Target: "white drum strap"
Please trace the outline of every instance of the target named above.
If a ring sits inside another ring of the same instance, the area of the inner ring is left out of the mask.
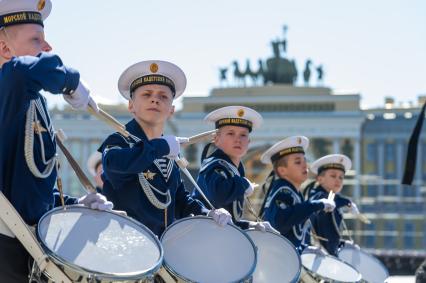
[[[150,184],[146,179],[143,173],[143,172],[139,173],[138,172],[138,176],[139,182],[145,194],[152,205],[159,209],[164,210],[170,205],[171,201],[171,197],[170,190],[165,191],[167,192],[162,192]],[[159,200],[155,195],[153,191],[153,190],[159,194],[163,196],[166,196],[166,202],[164,203]],[[130,137],[136,142],[138,142],[142,140],[136,136],[130,133]],[[128,143],[130,147],[133,147],[133,143],[128,142],[125,138],[127,143]]]
[[[45,154],[45,149],[42,136],[42,129],[38,128],[37,134],[39,138],[41,149],[41,155],[43,163],[46,167],[43,172],[40,172],[35,163],[34,158],[34,127],[42,127],[37,117],[37,109],[44,123],[47,128],[46,130],[49,134],[53,142],[54,139],[53,126],[49,122],[48,118],[48,113],[46,114],[43,108],[40,98],[36,100],[32,100],[26,114],[25,135],[24,151],[27,164],[30,170],[35,177],[42,178],[47,178],[52,172],[55,167],[57,159],[56,153],[51,159],[47,160]]]
[[[0,193],[0,217],[28,252],[32,256],[42,272],[45,271],[50,275],[55,282],[70,283],[72,282],[63,272],[61,269],[52,262],[44,252],[40,245],[37,241],[34,235],[15,209],[1,191]]]

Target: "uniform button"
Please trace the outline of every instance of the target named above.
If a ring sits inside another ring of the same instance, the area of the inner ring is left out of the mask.
[[[66,92],[67,88],[65,86],[62,91],[64,94]]]
[[[74,92],[74,90],[70,90],[69,93],[71,96]]]

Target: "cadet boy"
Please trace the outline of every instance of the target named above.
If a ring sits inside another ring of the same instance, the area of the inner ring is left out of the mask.
[[[325,198],[328,198],[329,193],[332,192],[335,194],[334,199],[336,205],[336,209],[330,213],[323,211],[319,211],[311,216],[311,223],[316,235],[320,236],[320,242],[321,246],[325,248],[329,254],[336,256],[339,246],[345,242],[341,242],[340,230],[340,226],[343,220],[341,208],[347,207],[355,214],[359,213],[356,205],[349,199],[339,194],[342,189],[345,172],[350,169],[352,164],[350,159],[346,156],[341,154],[331,154],[321,158],[312,163],[310,167],[310,171],[317,176],[316,179],[318,185],[311,190],[309,194],[309,199],[313,201]],[[326,239],[326,241],[321,239],[322,238]]]
[[[241,159],[247,152],[250,141],[249,135],[252,130],[259,127],[263,120],[260,114],[251,108],[240,106],[227,106],[216,110],[208,114],[204,120],[213,123],[218,131],[214,139],[214,144],[216,148],[209,156],[202,157],[202,163],[197,181],[198,184],[213,206],[224,208],[231,213],[234,222],[243,229],[254,228],[264,231],[266,230],[276,232],[268,222],[255,222],[242,220],[244,198],[250,196],[254,190],[254,184],[249,181],[245,176],[245,171]],[[203,202],[203,200],[198,191],[194,190],[194,196]]]
[[[153,60],[139,62],[126,69],[122,74],[118,83],[119,90],[123,97],[129,100],[128,109],[134,118],[126,124],[126,129],[131,135],[128,139],[119,133],[112,134],[105,140],[99,150],[103,152],[104,184],[104,192],[107,197],[114,202],[117,209],[124,210],[132,217],[144,224],[153,231],[156,235],[161,236],[167,225],[171,224],[175,219],[191,215],[208,214],[223,226],[231,220],[231,216],[226,210],[220,209],[209,211],[199,201],[192,199],[184,187],[175,160],[180,151],[180,143],[184,139],[169,135],[163,136],[165,123],[174,113],[173,99],[178,98],[184,91],[186,84],[186,76],[178,66],[165,61]]]
[[[318,210],[332,211],[335,206],[334,201],[325,198],[315,201],[305,201],[300,191],[302,183],[307,180],[307,165],[305,157],[305,152],[309,144],[309,140],[303,136],[294,136],[285,139],[277,143],[267,150],[261,157],[262,164],[272,164],[274,169],[275,177],[271,183],[266,198],[263,209],[263,218],[267,221],[284,236],[291,241],[300,253],[309,243],[309,237],[307,232],[309,227],[309,217]]]
[[[47,53],[52,49],[45,39],[43,21],[51,11],[51,0],[2,0],[0,5],[0,136],[2,140],[0,144],[0,189],[28,225],[35,225],[42,215],[54,207],[60,205],[59,194],[54,188],[57,172],[56,142],[45,99],[40,93],[41,89],[54,94],[63,94],[64,99],[75,109],[85,109],[89,105],[96,110],[97,106],[90,96],[89,91],[80,80],[80,76],[77,71],[64,65],[58,56]],[[0,219],[0,277],[2,282],[28,282],[28,267],[29,255],[5,224]],[[65,197],[65,204],[80,203],[98,208],[111,209],[113,204],[105,204],[106,198],[100,195],[90,194],[80,199]]]

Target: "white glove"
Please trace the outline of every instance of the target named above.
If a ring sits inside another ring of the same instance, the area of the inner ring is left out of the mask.
[[[83,205],[92,209],[105,210],[112,210],[113,206],[113,202],[107,201],[106,197],[101,194],[97,193],[88,193],[88,194],[78,199],[78,203]]]
[[[80,80],[76,90],[71,94],[64,94],[63,97],[74,109],[82,110],[86,110],[88,106],[90,106],[97,112],[99,111],[98,107],[96,103],[92,98],[90,95],[90,91],[86,83],[82,80]]]
[[[309,246],[305,248],[302,253],[312,253],[316,254],[320,256],[324,256],[326,255],[324,251],[320,248],[315,246]]]
[[[221,209],[213,209],[208,212],[207,216],[212,217],[216,223],[217,223],[221,226],[224,226],[229,223],[230,224],[232,224],[232,217],[230,213],[225,209],[223,208],[219,208]]]
[[[351,203],[349,207],[349,211],[353,214],[356,215],[360,214],[359,209],[358,209],[356,204],[352,202]]]
[[[319,200],[318,201],[324,204],[324,211],[329,212],[333,211],[334,210],[336,206],[334,200],[324,198]]]
[[[166,156],[171,159],[175,158],[179,155],[180,151],[180,144],[183,143],[187,142],[190,140],[187,138],[178,137],[171,135],[165,135],[161,137],[163,139],[167,142],[170,150],[168,154]]]
[[[249,224],[249,228],[253,228],[256,230],[263,232],[271,232],[279,235],[281,233],[275,229],[274,229],[268,221],[260,222],[256,222],[250,221]]]
[[[256,184],[251,182],[250,180],[245,177],[243,178],[246,179],[248,181],[249,185],[249,186],[245,191],[244,195],[247,197],[248,197],[253,194],[254,190],[256,186]]]

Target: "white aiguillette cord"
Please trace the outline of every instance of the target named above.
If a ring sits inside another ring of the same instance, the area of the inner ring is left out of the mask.
[[[42,273],[46,271],[55,282],[72,283],[68,276],[57,266],[52,262],[44,251],[34,235],[15,209],[0,190],[0,217],[28,252],[34,259]]]

